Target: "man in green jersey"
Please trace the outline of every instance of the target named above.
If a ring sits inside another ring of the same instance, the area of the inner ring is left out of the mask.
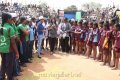
[[[26,25],[27,21],[25,17],[23,17],[20,19],[20,23],[17,28],[18,32],[18,36],[20,39],[22,44],[23,50],[23,54],[20,55],[20,61],[23,66],[24,64],[24,62],[25,64],[28,60],[27,56],[28,58],[26,51],[26,35],[27,37],[29,35],[29,31],[26,29]]]
[[[26,35],[26,52],[27,56],[26,54],[27,58],[26,56],[27,60],[26,62],[28,63],[31,63],[30,59],[29,46],[29,35]],[[27,22],[25,28],[27,31],[30,31],[29,28],[30,19],[29,21],[27,18]]]
[[[16,25],[16,21],[17,17],[18,17],[16,13],[10,13],[12,16],[13,23],[12,24],[12,28],[14,29],[15,33],[15,40],[19,53],[20,53],[20,48],[19,50],[18,44],[21,45],[21,42],[18,36],[18,33]],[[19,59],[16,59],[16,57],[14,57],[15,61],[14,59],[14,70],[13,75],[16,76],[20,76],[21,74],[20,73],[21,69],[19,63]],[[20,55],[21,54],[19,54],[19,55]]]

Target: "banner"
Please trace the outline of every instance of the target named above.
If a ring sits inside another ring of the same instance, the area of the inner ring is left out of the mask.
[[[116,14],[119,18],[119,23],[120,21],[120,11],[117,11]]]
[[[59,10],[58,14],[60,18],[61,17],[64,17],[64,11],[63,10]]]
[[[76,20],[79,21],[81,20],[81,12],[76,12]]]

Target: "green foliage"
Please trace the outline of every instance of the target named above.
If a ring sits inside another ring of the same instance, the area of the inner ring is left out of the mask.
[[[76,6],[74,5],[70,5],[72,6],[68,6],[65,10],[64,8],[64,11],[77,11],[78,10]]]

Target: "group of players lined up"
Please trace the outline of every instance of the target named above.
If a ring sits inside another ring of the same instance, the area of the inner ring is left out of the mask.
[[[104,66],[108,63],[111,68],[112,66],[114,70],[118,69],[119,58],[120,54],[120,24],[114,19],[109,20],[111,21],[101,21],[98,23],[94,21],[80,20],[82,21],[78,22],[74,20],[73,19],[68,21],[68,19],[66,18],[62,20],[58,20],[54,18],[52,19],[46,19],[42,16],[41,15],[37,21],[35,18],[25,17],[21,17],[18,19],[16,14],[14,13],[2,13],[2,23],[0,27],[0,52],[2,60],[1,63],[0,80],[4,80],[5,78],[5,74],[7,75],[7,79],[9,80],[13,80],[14,76],[16,76],[20,75],[21,70],[22,72],[21,66],[26,67],[26,63],[31,63],[33,52],[33,46],[35,41],[35,46],[38,54],[38,58],[41,58],[42,51],[44,41],[42,40],[46,40],[46,48],[48,48],[48,44],[49,42],[50,53],[53,54],[56,48],[61,49],[63,53],[64,52],[68,53],[72,52],[78,54],[83,54],[88,57],[88,58],[92,56],[94,60],[102,61]],[[113,54],[113,60],[111,59],[111,58]],[[97,46],[99,50],[98,52],[97,50]],[[113,61],[112,65],[111,63]]]
[[[35,18],[31,18],[21,17],[19,19],[16,13],[9,13],[3,12],[2,15],[2,23],[0,25],[0,47],[1,63],[0,76],[0,80],[6,80],[7,77],[7,80],[16,80],[16,76],[20,76],[22,71],[23,71],[21,67],[21,66],[23,67],[27,67],[26,63],[31,63],[32,57],[32,52],[34,40],[34,32],[33,27],[35,22]]]
[[[68,31],[70,35],[69,34],[70,40],[70,48],[68,49],[72,50],[73,48],[74,53],[80,54],[84,54],[84,55],[88,57],[86,58],[93,57],[94,60],[97,60],[104,63],[102,64],[105,65],[108,63],[109,66],[114,68],[112,69],[114,70],[118,69],[118,65],[120,54],[120,25],[118,21],[117,23],[115,19],[112,19],[108,21],[100,21],[99,23],[90,21],[92,22],[83,21],[81,20],[80,22],[74,21],[70,21],[71,27],[70,31]],[[63,40],[61,43],[63,43],[64,40],[64,38],[60,38]],[[111,58],[113,55],[113,60]],[[97,50],[98,47],[98,52]],[[113,62],[113,65],[112,63]]]

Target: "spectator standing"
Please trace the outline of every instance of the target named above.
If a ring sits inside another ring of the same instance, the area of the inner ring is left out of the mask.
[[[55,43],[57,39],[57,28],[56,24],[51,24],[49,28],[49,42],[51,54],[53,54],[55,49]]]

